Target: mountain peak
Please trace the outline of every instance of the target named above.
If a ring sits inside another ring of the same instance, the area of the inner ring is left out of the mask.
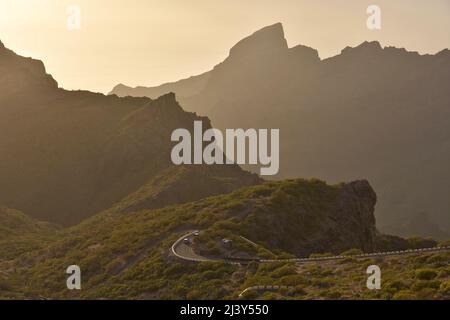
[[[117,94],[115,95],[122,96],[127,96],[126,92],[132,88],[130,87],[125,85],[121,83],[117,85],[113,88],[113,90],[107,95]]]
[[[45,86],[46,87],[57,88],[58,85],[51,75],[47,74],[44,64],[42,61],[24,57],[18,55],[11,50],[5,47],[3,43],[0,40],[0,61],[2,68],[0,75],[0,82],[5,80],[7,85],[17,88],[24,88],[24,86],[39,87]],[[30,91],[30,87],[26,88]]]
[[[355,53],[355,52],[359,53],[363,53],[367,54],[368,53],[372,53],[380,51],[384,50],[383,49],[381,45],[378,41],[365,41],[359,45],[355,47],[347,47],[342,50],[341,54],[351,53]]]
[[[317,50],[307,46],[301,45],[297,45],[293,47],[288,50],[298,59],[301,59],[307,61],[319,62],[320,60],[319,54]]]
[[[182,108],[176,99],[176,96],[174,92],[170,92],[168,93],[163,95],[153,100],[151,104],[156,105],[160,108],[166,110],[173,110],[177,112],[182,111],[184,110]]]
[[[357,48],[365,48],[378,49],[382,49],[382,47],[379,41],[364,41],[364,42],[360,44]]]
[[[287,50],[288,48],[286,39],[285,39],[283,27],[281,23],[278,23],[265,27],[257,31],[251,35],[238,42],[230,51],[230,56],[240,56],[245,55],[252,54],[256,52],[261,53],[270,53],[274,51]]]
[[[120,83],[114,87],[118,89],[125,88],[130,88],[124,84]]]
[[[3,55],[10,55],[12,53],[11,50],[8,49],[0,39],[0,53]]]
[[[176,99],[176,94],[174,92],[170,92],[161,96],[157,99],[156,100],[160,102],[163,102],[169,104],[177,104],[178,106],[178,103]]]
[[[437,53],[436,56],[449,56],[450,54],[450,50],[446,48],[442,50]]]

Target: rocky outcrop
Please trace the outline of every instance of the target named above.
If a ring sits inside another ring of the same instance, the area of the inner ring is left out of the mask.
[[[375,217],[374,212],[377,198],[376,194],[366,179],[341,185],[336,201],[327,215],[320,223],[319,230],[309,239],[305,239],[305,242],[298,247],[295,253],[305,256],[315,252],[331,252],[337,254],[352,248],[357,248],[367,252],[373,252],[375,248],[375,242],[377,234]]]
[[[348,249],[357,248],[369,253],[374,250],[377,232],[375,224],[374,209],[376,201],[376,194],[368,182],[364,180],[332,186],[318,180],[306,180],[298,179],[267,183],[260,186],[251,188],[252,192],[243,192],[245,196],[241,199],[229,199],[234,203],[240,203],[239,207],[231,211],[232,220],[239,221],[239,226],[235,226],[231,231],[236,232],[234,228],[238,229],[241,235],[272,250],[278,249],[289,252],[298,257],[306,257],[313,253],[330,252],[338,254]]]
[[[376,235],[376,224],[374,212],[377,199],[376,194],[370,185],[366,180],[352,182],[344,185],[341,192],[339,204],[335,212],[335,215],[331,217],[339,226],[342,230],[358,230],[355,234],[343,232],[337,235],[340,239],[339,241],[346,244],[346,246],[351,246],[363,249],[366,252],[372,252],[374,248],[374,242]],[[337,252],[344,248],[339,248],[339,245],[332,245]]]

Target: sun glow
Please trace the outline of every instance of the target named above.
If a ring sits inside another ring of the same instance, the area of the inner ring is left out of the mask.
[[[318,49],[320,56],[324,58],[337,54],[347,46],[355,46],[366,40],[378,40],[384,45],[403,47],[423,53],[435,53],[450,46],[450,31],[449,6],[446,0],[435,0],[432,5],[426,1],[415,2],[412,10],[410,0],[378,0],[384,21],[381,30],[368,30],[366,25],[368,1],[354,0],[339,2],[332,0],[313,1],[285,0],[281,6],[279,1],[265,0],[232,1],[226,0],[198,0],[191,2],[180,0],[163,1],[158,0],[0,0],[0,40],[8,47],[20,54],[29,55],[42,60],[61,85],[68,89],[87,89],[95,91],[108,92],[119,82],[133,86],[142,85],[150,86],[187,77],[207,71],[226,57],[230,48],[242,38],[265,26],[279,22],[283,23],[289,45],[303,44]],[[67,29],[68,6],[75,4],[81,8],[81,29],[73,31]]]

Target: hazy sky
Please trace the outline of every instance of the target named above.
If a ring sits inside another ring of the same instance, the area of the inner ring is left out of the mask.
[[[20,54],[43,60],[49,73],[66,89],[86,89],[94,91],[107,92],[119,82],[129,85],[154,85],[198,74],[211,68],[226,57],[230,48],[242,38],[265,26],[278,22],[283,23],[289,45],[304,44],[318,49],[322,58],[337,54],[346,46],[354,46],[366,40],[378,40],[384,45],[393,45],[424,53],[435,53],[445,48],[450,48],[450,0],[308,0],[77,0],[0,0],[0,40],[8,47]],[[366,28],[366,10],[369,4],[380,5],[382,12],[382,30],[371,31]],[[68,5],[78,5],[81,9],[81,29],[73,32],[67,29]]]

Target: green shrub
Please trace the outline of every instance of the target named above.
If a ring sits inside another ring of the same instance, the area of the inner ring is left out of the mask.
[[[327,290],[322,292],[321,291],[320,295],[325,298],[329,299],[333,299],[334,300],[339,299],[342,295],[340,291],[336,290]]]
[[[248,300],[254,300],[258,298],[259,294],[256,290],[250,290],[245,292],[242,298]]]
[[[0,291],[3,290],[5,291],[10,290],[11,286],[10,285],[6,280],[2,279],[0,279]]]
[[[432,288],[425,288],[416,293],[416,297],[421,300],[433,300],[435,299],[437,290]]]
[[[424,280],[431,280],[437,277],[437,273],[435,270],[429,269],[420,269],[416,271],[415,275],[417,279]]]
[[[299,285],[297,285],[293,290],[292,288],[292,293],[295,295],[299,296],[303,296],[307,294],[307,293],[303,287]]]
[[[296,267],[291,265],[286,265],[274,271],[272,275],[277,278],[280,278],[285,276],[294,275],[296,274]]]
[[[200,291],[195,289],[193,290],[192,290],[186,294],[186,298],[189,300],[198,300],[202,298],[203,297],[203,293]]]
[[[342,264],[347,264],[356,262],[356,259],[351,257],[346,257],[346,258],[339,260],[339,262],[337,263]]]
[[[277,293],[273,292],[265,292],[262,297],[262,300],[279,300],[280,298],[280,297]]]
[[[395,280],[388,284],[387,283],[387,288],[390,289],[392,289],[388,291],[395,292],[400,291],[406,289],[408,289],[408,285],[404,282],[401,280]]]
[[[395,300],[413,300],[417,299],[415,294],[412,292],[408,290],[402,290],[402,291],[395,293],[392,299]]]
[[[319,288],[329,288],[333,286],[334,284],[334,283],[333,279],[327,278],[323,279],[315,279],[312,281],[312,285]]]
[[[413,249],[428,248],[435,247],[437,244],[438,243],[434,240],[430,238],[412,237],[414,238],[411,238],[407,239],[408,244],[408,248]]]
[[[364,254],[362,253],[364,252],[360,249],[355,248],[348,250],[341,253],[341,255],[346,256],[352,256]]]
[[[441,283],[439,290],[440,293],[446,295],[450,295],[450,280],[446,280],[446,281]]]
[[[419,291],[426,288],[439,289],[441,284],[441,282],[439,281],[433,281],[423,280],[419,280],[412,285],[412,289],[415,291]]]
[[[330,253],[313,253],[309,255],[309,258],[316,258],[331,257],[335,255],[331,253]]]
[[[280,279],[280,284],[282,285],[289,286],[304,285],[308,283],[308,280],[302,276],[297,274],[295,275],[291,275],[285,276]]]
[[[450,276],[450,267],[446,267],[448,268],[444,268],[440,270],[438,274],[438,278],[445,278],[449,276]]]
[[[441,247],[445,247],[450,246],[450,238],[449,240],[445,240],[438,243],[438,246]]]
[[[434,254],[428,257],[426,261],[428,263],[432,264],[436,266],[444,266],[448,265],[448,261],[450,260],[450,254],[446,253],[441,253],[443,254]]]

